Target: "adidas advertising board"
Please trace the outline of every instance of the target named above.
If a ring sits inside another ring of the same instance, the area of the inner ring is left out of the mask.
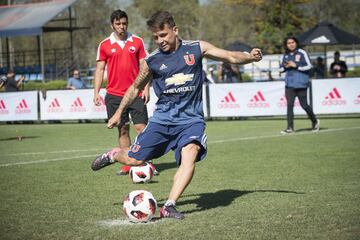
[[[51,91],[47,91],[45,99],[42,92],[40,92],[40,98],[41,120],[57,120],[62,119],[66,120],[75,119],[105,119],[107,118],[105,102],[104,100],[105,96],[105,89],[101,89],[100,93],[101,99],[101,106],[95,106],[93,102],[93,89],[87,89],[85,90],[69,90]]]
[[[360,112],[360,78],[349,78],[345,79],[335,79],[317,80],[312,82],[313,91],[314,95],[313,100],[313,104],[314,112],[319,114],[346,113],[356,113]]]
[[[28,120],[38,120],[38,109],[37,111],[38,102],[37,91],[29,91],[27,92],[23,92],[1,93],[0,96],[0,121]]]
[[[100,119],[107,119],[105,100],[105,89],[101,90],[100,94],[102,97],[100,107],[93,104],[93,89],[87,89],[85,90],[73,90],[47,91],[45,100],[42,92],[39,92],[39,104],[38,102],[38,91],[30,91],[11,93],[0,92],[0,121],[33,120]],[[287,105],[284,82],[277,81],[275,82],[228,84],[209,84],[210,114],[211,117],[264,116],[286,115]],[[345,79],[325,79],[312,81],[313,93],[313,109],[316,114],[360,113],[360,78],[347,78]],[[155,109],[157,99],[151,87],[151,94],[150,101],[147,106],[149,117],[152,113]],[[296,97],[294,109],[295,114],[305,114]],[[205,85],[203,91],[204,115],[209,116],[207,110]],[[40,116],[38,116],[38,106],[40,103]]]
[[[212,117],[257,116],[286,115],[287,103],[285,96],[285,87],[283,82],[265,82],[261,83],[221,84],[214,84],[210,85],[210,112]],[[300,106],[298,99],[295,102],[294,110],[295,114],[305,114],[305,113]]]

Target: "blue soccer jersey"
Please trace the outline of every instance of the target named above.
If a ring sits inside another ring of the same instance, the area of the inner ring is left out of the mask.
[[[202,55],[199,41],[186,41],[182,40],[177,50],[171,53],[163,52],[158,49],[145,58],[148,65],[151,70],[153,77],[152,86],[158,98],[153,116],[149,121],[166,125],[179,125],[200,122],[204,121],[203,111],[202,90],[202,85],[205,78],[202,68]]]

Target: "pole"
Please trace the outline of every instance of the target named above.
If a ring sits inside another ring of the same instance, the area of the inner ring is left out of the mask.
[[[6,42],[7,56],[7,66],[9,70],[11,68],[10,63],[10,48],[9,39],[10,38],[6,37]]]
[[[39,64],[41,69],[42,81],[44,84],[45,80],[45,75],[44,58],[44,51],[43,40],[43,36],[42,34],[37,36],[38,42],[39,58]]]
[[[74,48],[73,39],[72,18],[72,11],[70,6],[69,9],[69,21],[70,31],[69,29],[70,33],[70,41],[71,57],[71,65],[73,65],[74,61]]]
[[[324,74],[325,78],[326,78],[328,74],[327,73],[327,68],[328,70],[327,63],[327,47],[328,46],[324,45],[324,61],[325,65]]]

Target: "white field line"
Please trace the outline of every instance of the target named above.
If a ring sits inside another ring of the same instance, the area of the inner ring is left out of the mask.
[[[76,156],[60,158],[52,159],[48,159],[32,161],[23,162],[19,162],[4,164],[0,164],[0,167],[6,167],[20,165],[34,164],[43,163],[52,162],[68,160],[73,159],[79,159],[89,157],[94,157],[97,155],[85,155],[81,156]]]
[[[271,138],[284,137],[288,137],[301,135],[316,134],[331,132],[341,131],[352,130],[360,129],[360,127],[351,127],[349,128],[345,128],[325,129],[320,131],[316,133],[310,132],[301,132],[293,134],[285,135],[278,134],[274,135],[270,135],[256,136],[248,137],[234,138],[219,140],[209,141],[208,144],[231,142],[239,141],[252,140]],[[0,164],[0,167],[6,167],[18,165],[22,165],[42,163],[60,161],[90,157],[94,157],[98,154],[94,155],[71,156],[69,157],[60,158],[52,159],[46,159],[33,161],[21,162],[10,163],[4,164]],[[35,154],[58,153],[75,152],[84,151],[91,151],[100,150],[98,149],[88,149],[86,150],[70,150],[64,151],[44,152],[40,152],[28,153],[29,155],[31,154]],[[25,153],[21,153],[18,155],[26,155]],[[12,154],[15,155],[17,154]]]
[[[252,140],[269,138],[286,137],[296,136],[300,135],[317,134],[331,132],[343,131],[350,130],[360,129],[360,127],[352,127],[348,128],[340,128],[328,129],[320,130],[319,132],[315,132],[307,131],[284,135],[280,134],[269,135],[259,136],[246,137],[236,138],[232,138],[220,140],[216,140],[208,142],[208,144],[221,143],[229,142],[238,141]]]
[[[31,155],[49,154],[66,153],[79,152],[96,151],[104,151],[103,147],[102,149],[85,149],[71,150],[67,150],[44,152],[32,152],[20,153],[16,153],[2,154],[2,156],[14,156]]]
[[[128,226],[126,227],[132,226],[134,227],[148,225],[153,224],[165,221],[167,220],[164,218],[160,219],[154,219],[148,222],[141,223],[137,223],[131,222],[130,221],[126,219],[122,220],[121,219],[109,220],[101,220],[97,222],[99,225],[107,228],[122,226]]]

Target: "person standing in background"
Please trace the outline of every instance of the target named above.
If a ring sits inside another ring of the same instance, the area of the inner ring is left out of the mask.
[[[347,66],[345,61],[340,60],[340,55],[339,51],[336,51],[334,54],[334,61],[330,66],[330,73],[331,73],[333,77],[337,78],[341,78],[346,76],[346,73],[348,70]]]
[[[287,101],[287,128],[280,133],[283,134],[289,134],[295,132],[294,127],[294,111],[293,113],[295,98],[298,97],[301,106],[305,111],[310,119],[312,123],[312,131],[319,131],[320,127],[320,121],[316,117],[312,109],[309,105],[307,101],[307,90],[310,85],[310,79],[309,74],[312,67],[309,57],[305,50],[299,48],[299,44],[298,40],[294,37],[287,37],[284,41],[284,47],[285,51],[280,68],[280,72],[285,72],[285,94]]]
[[[103,40],[98,47],[94,86],[94,104],[99,106],[101,102],[99,93],[104,77],[105,67],[107,67],[108,84],[107,82],[105,102],[107,110],[108,120],[112,117],[118,108],[122,100],[125,93],[134,81],[139,71],[139,67],[144,63],[144,59],[147,55],[142,38],[134,35],[127,31],[128,25],[128,18],[127,13],[119,9],[113,12],[110,17],[111,27],[113,31],[110,36]],[[118,127],[118,135],[119,147],[123,149],[129,149],[131,144],[130,134],[129,133],[130,116],[137,134],[142,132],[148,122],[148,118],[146,104],[149,100],[149,83],[130,106],[128,106],[121,116],[121,123]],[[130,166],[123,166],[121,170],[116,174],[120,175],[124,175],[128,174],[130,170]],[[154,175],[158,174],[154,166],[150,164],[154,171]]]
[[[5,87],[5,91],[8,92],[15,92],[20,90],[20,87],[25,78],[22,74],[19,79],[16,80],[15,78],[16,74],[14,70],[12,69],[11,69],[7,72],[6,76],[2,76],[0,82],[0,88]]]

